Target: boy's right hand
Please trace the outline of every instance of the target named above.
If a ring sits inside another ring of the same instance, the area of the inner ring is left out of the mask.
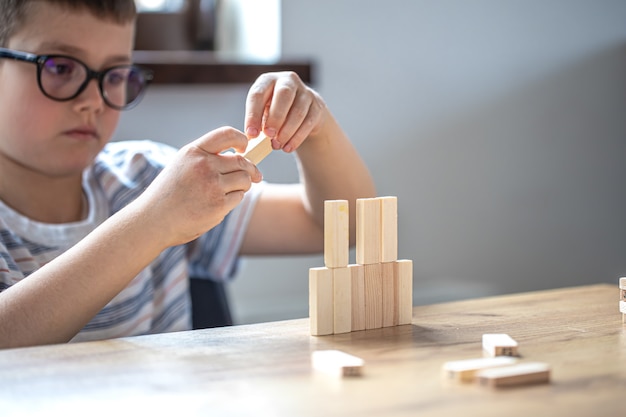
[[[149,222],[148,226],[169,246],[186,243],[198,237],[221,222],[227,214],[241,202],[245,192],[249,190],[253,182],[257,183],[262,180],[262,175],[255,165],[241,156],[233,153],[221,153],[231,148],[244,153],[248,142],[247,135],[233,128],[223,127],[210,132],[180,149],[175,157],[137,200],[143,219]]]

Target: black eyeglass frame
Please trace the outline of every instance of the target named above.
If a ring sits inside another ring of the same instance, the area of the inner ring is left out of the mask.
[[[100,71],[96,71],[90,68],[83,62],[73,57],[65,55],[39,55],[0,47],[0,58],[7,58],[19,61],[34,63],[37,67],[37,77],[38,85],[42,93],[47,97],[55,101],[63,102],[72,100],[79,96],[85,89],[90,81],[95,78],[98,82],[98,85],[101,96],[106,104],[110,107],[116,110],[126,110],[131,108],[138,104],[147,87],[153,79],[153,71],[139,66],[130,64],[113,66]],[[42,84],[41,77],[45,62],[52,58],[61,58],[73,60],[84,67],[86,74],[86,78],[75,93],[69,97],[65,98],[60,98],[52,96],[46,92]],[[131,68],[137,70],[143,78],[145,83],[141,90],[132,101],[123,106],[120,106],[110,102],[105,93],[103,84],[105,75],[111,71],[122,68]]]

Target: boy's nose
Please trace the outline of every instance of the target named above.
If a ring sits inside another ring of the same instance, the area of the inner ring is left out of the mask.
[[[76,104],[75,105],[78,111],[83,111],[87,109],[92,109],[97,111],[102,110],[105,105],[99,85],[97,79],[91,79],[87,84],[84,89],[74,100]]]

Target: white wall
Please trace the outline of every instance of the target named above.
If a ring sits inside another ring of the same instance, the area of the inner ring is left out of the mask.
[[[600,282],[615,283],[626,270],[626,191],[626,2],[619,0],[482,0],[394,1],[351,0],[283,0],[283,55],[310,57],[316,61],[316,86],[352,138],[374,173],[380,195],[399,196],[400,256],[414,260],[415,304],[487,295]],[[140,107],[124,115],[117,138],[152,138],[178,145],[224,123],[241,128],[246,87],[153,87]],[[240,323],[308,316],[307,282],[308,268],[323,265],[318,256],[247,260],[230,289],[236,317]],[[296,175],[290,158],[273,154],[260,166],[268,180],[291,181]]]

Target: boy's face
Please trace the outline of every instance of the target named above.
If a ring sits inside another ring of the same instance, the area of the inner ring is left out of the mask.
[[[11,163],[23,169],[34,171],[49,177],[77,176],[89,165],[111,137],[119,119],[119,111],[110,108],[104,103],[96,80],[91,80],[85,90],[77,98],[64,102],[57,102],[43,95],[37,83],[37,66],[31,63],[2,59],[0,63],[0,164]],[[94,70],[100,71],[115,65],[130,63],[133,42],[134,24],[130,23],[121,25],[95,17],[88,12],[67,11],[43,2],[36,2],[25,23],[9,40],[7,48],[38,54],[58,54],[71,56],[81,61]]]

